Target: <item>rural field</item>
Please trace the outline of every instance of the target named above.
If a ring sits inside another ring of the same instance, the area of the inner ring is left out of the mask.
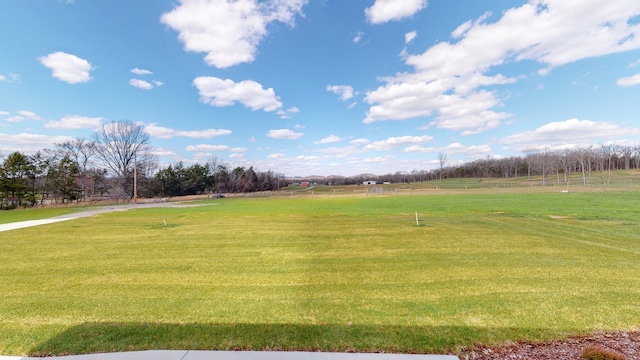
[[[52,355],[154,349],[262,349],[426,353],[456,352],[476,344],[495,344],[524,340],[545,340],[602,330],[631,330],[640,328],[640,191],[629,189],[614,191],[529,192],[523,191],[466,191],[408,196],[333,196],[332,189],[317,190],[326,196],[210,199],[193,202],[196,206],[129,210],[25,229],[0,233],[0,273],[3,281],[0,302],[0,355]],[[13,221],[57,215],[78,209],[11,211]]]

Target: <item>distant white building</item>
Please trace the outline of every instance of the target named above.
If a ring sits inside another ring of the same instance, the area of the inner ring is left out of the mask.
[[[364,180],[363,185],[367,186],[365,185],[376,185],[376,181],[368,180],[370,181],[365,181]]]

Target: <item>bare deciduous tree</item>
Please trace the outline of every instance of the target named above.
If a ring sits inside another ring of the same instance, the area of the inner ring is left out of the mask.
[[[562,170],[564,177],[564,183],[568,185],[571,171],[573,167],[573,162],[574,158],[570,149],[565,149],[563,150],[557,151],[555,155],[558,166],[556,170],[558,175],[558,184],[560,183],[559,176],[559,171]]]
[[[591,181],[591,159],[592,161],[594,151],[593,151],[592,147],[580,147],[575,149],[573,153],[576,159],[580,165],[581,173],[582,171],[583,185],[585,185]],[[589,180],[587,183],[587,173],[588,171],[588,178]]]
[[[624,170],[628,171],[631,167],[631,159],[633,155],[634,151],[634,147],[630,146],[625,146],[621,145],[619,148],[620,155],[622,156],[624,164]]]
[[[100,130],[95,133],[95,148],[96,154],[117,180],[122,189],[127,196],[133,196],[133,189],[132,178],[134,163],[149,164],[155,163],[149,144],[150,137],[144,130],[143,126],[129,121],[117,121],[103,124]]]
[[[448,159],[446,154],[444,152],[440,152],[438,155],[438,158],[440,170],[440,178],[442,181],[444,170],[444,168]]]
[[[75,163],[79,171],[80,186],[81,186],[83,200],[86,200],[87,192],[88,167],[92,158],[95,154],[95,143],[89,140],[82,138],[77,138],[73,140],[55,144],[57,148],[56,153],[62,158],[67,157]]]

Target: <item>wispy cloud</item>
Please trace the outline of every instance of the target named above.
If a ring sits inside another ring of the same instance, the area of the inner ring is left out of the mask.
[[[10,112],[2,111],[0,112],[0,116],[6,116],[4,121],[16,123],[28,120],[35,120],[39,121],[42,120],[42,117],[34,112],[26,110],[21,110],[12,116]]]
[[[416,31],[412,31],[405,34],[405,44],[409,44],[411,42],[417,37],[417,33]]]
[[[232,148],[231,147],[226,145],[216,145],[204,144],[201,144],[197,145],[191,145],[186,147],[186,150],[189,151],[210,152],[228,151]]]
[[[331,135],[318,141],[316,141],[313,143],[319,145],[323,144],[326,144],[339,142],[343,140],[343,139],[338,136],[334,135]]]
[[[345,101],[354,97],[354,91],[353,87],[346,85],[328,85],[326,89],[328,91],[336,94],[339,95],[341,100]]]
[[[360,31],[358,32],[357,32],[352,40],[352,42],[357,43],[359,43],[362,39],[365,34],[365,33]]]
[[[132,86],[142,89],[146,90],[150,90],[154,88],[153,84],[150,83],[144,80],[136,79],[130,79],[129,84]]]
[[[9,73],[8,76],[7,76],[0,74],[0,82],[4,82],[11,83],[15,82],[19,80],[19,75],[13,73]]]
[[[89,117],[77,115],[69,115],[64,117],[57,121],[50,121],[45,124],[45,128],[72,129],[80,129],[84,128],[93,129],[98,129],[103,122],[104,118],[100,117]]]
[[[365,150],[391,150],[399,146],[402,146],[414,144],[419,144],[427,142],[434,138],[431,136],[425,135],[423,136],[411,136],[391,137],[385,140],[372,142],[364,147]]]
[[[154,73],[150,71],[149,70],[137,68],[134,68],[129,71],[134,74],[143,76],[144,75],[151,75]]]
[[[617,80],[616,84],[619,86],[624,87],[628,87],[640,84],[640,73],[628,77],[624,77]]]
[[[295,132],[289,129],[279,129],[275,130],[269,130],[267,134],[267,136],[271,138],[278,139],[294,140],[298,139],[304,135],[304,133]]]
[[[276,112],[279,116],[280,114],[280,118],[285,119],[291,118],[294,115],[300,112],[300,109],[296,107],[293,107],[285,110],[281,109]]]
[[[144,127],[144,131],[150,135],[158,138],[169,139],[177,136],[179,137],[183,137],[201,139],[207,139],[219,136],[229,135],[232,134],[232,130],[222,129],[208,129],[193,131],[187,131],[177,130],[170,128],[159,126],[155,124],[149,124]]]

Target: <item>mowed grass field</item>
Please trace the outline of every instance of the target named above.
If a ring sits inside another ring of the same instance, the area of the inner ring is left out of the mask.
[[[31,220],[37,220],[64,215],[80,211],[87,208],[85,207],[74,207],[54,207],[48,208],[26,209],[19,209],[7,211],[3,210],[0,210],[0,224],[3,224]]]
[[[154,349],[246,349],[434,353],[455,352],[466,346],[524,340],[541,340],[601,330],[624,330],[640,328],[640,191],[621,192],[464,194],[418,196],[219,199],[199,202],[197,207],[141,209],[106,214],[49,225],[0,233],[0,355],[52,355]]]

